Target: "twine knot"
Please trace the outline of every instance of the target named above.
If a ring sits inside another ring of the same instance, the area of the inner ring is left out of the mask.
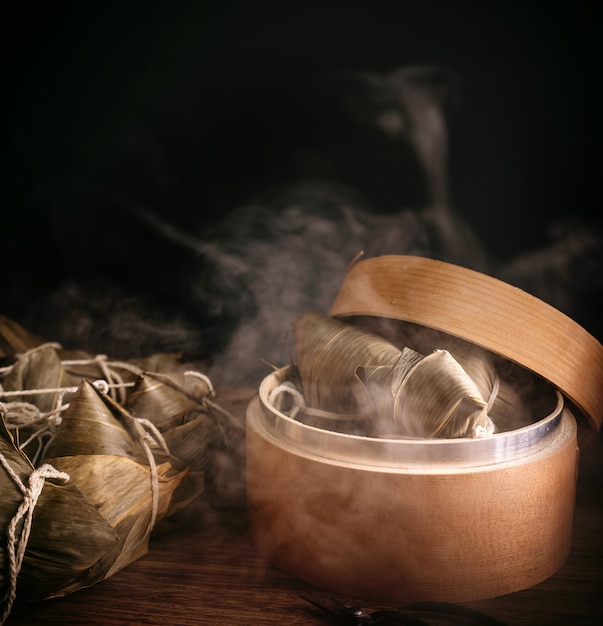
[[[0,452],[0,463],[17,486],[23,495],[23,499],[7,530],[7,552],[9,565],[8,588],[2,601],[5,605],[0,618],[0,625],[4,623],[10,612],[16,596],[17,580],[23,561],[32,526],[33,513],[47,479],[55,479],[66,483],[71,479],[69,475],[58,470],[49,464],[45,464],[34,470],[30,475],[26,486],[9,464],[4,455]],[[23,522],[19,531],[19,525]]]
[[[269,396],[269,401],[276,410],[281,412],[285,412],[285,397],[289,396],[294,405],[288,409],[290,418],[294,419],[299,412],[305,410],[305,401],[301,392],[291,383],[291,382],[286,381],[273,389]]]

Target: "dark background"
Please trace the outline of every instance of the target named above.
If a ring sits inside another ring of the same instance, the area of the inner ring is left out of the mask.
[[[2,230],[3,313],[24,320],[33,302],[69,273],[100,273],[116,258],[127,259],[127,251],[154,245],[142,228],[138,243],[128,216],[106,208],[93,189],[116,189],[184,227],[202,214],[210,222],[264,185],[288,178],[285,155],[301,141],[312,141],[312,125],[305,108],[313,79],[331,71],[350,69],[385,72],[410,63],[440,63],[459,73],[463,84],[461,105],[452,123],[452,184],[455,209],[470,223],[492,256],[501,262],[548,245],[550,225],[567,216],[598,226],[601,196],[601,21],[593,3],[437,2],[175,2],[23,3],[5,22],[4,80],[6,180]],[[112,254],[94,255],[101,246]]]

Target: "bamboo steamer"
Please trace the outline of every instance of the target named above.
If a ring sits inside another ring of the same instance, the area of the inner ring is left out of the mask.
[[[487,448],[472,458],[468,446],[477,441],[436,440],[438,458],[432,459],[431,441],[398,445],[399,441],[378,440],[382,450],[369,449],[371,443],[352,435],[331,436],[275,412],[266,401],[271,389],[280,382],[283,371],[271,375],[262,384],[259,397],[249,405],[247,426],[248,502],[255,547],[266,560],[288,573],[323,588],[349,596],[382,601],[405,602],[432,600],[458,602],[495,596],[519,590],[544,580],[560,567],[570,550],[575,487],[577,453],[575,421],[566,409],[548,417],[549,433],[541,432],[529,446],[511,447],[506,461],[505,442],[492,451],[496,460],[489,461]]]
[[[471,340],[527,368],[554,384],[543,384],[544,403],[540,400],[531,425],[480,439],[379,439],[330,431],[296,421],[274,408],[269,401],[271,391],[291,374],[287,367],[266,377],[247,410],[247,494],[253,541],[260,555],[281,570],[326,590],[368,600],[392,602],[435,601],[463,602],[497,596],[524,589],[545,580],[563,564],[571,548],[578,452],[576,423],[560,392],[570,397],[598,427],[603,413],[601,392],[570,380],[570,364],[577,359],[596,371],[584,376],[595,385],[603,380],[603,348],[590,335],[556,310],[518,290],[475,272],[469,274],[471,290],[491,291],[475,305],[463,280],[469,270],[417,257],[379,257],[352,266],[330,313],[341,318],[370,315],[406,320]],[[555,351],[545,343],[560,341],[563,336],[563,363],[538,356],[539,348],[547,355]],[[493,323],[489,330],[476,322],[480,304],[489,311],[478,319]],[[530,332],[522,327],[527,317],[536,323]],[[448,306],[433,304],[442,293]],[[419,282],[419,305],[412,297]],[[461,314],[467,300],[470,304],[466,318]],[[535,345],[522,345],[528,335]]]

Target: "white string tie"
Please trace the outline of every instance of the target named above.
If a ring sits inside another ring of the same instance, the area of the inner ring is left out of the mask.
[[[158,445],[166,455],[171,456],[170,452],[165,439],[155,424],[146,419],[131,416],[137,426],[141,436],[140,441],[148,460],[150,470],[152,503],[151,514],[147,527],[146,534],[149,535],[155,526],[158,514],[159,504],[159,478],[155,458],[150,445]]]
[[[7,529],[7,551],[9,563],[8,588],[3,599],[5,605],[0,618],[0,625],[4,623],[10,612],[16,596],[18,575],[21,569],[31,530],[34,510],[44,486],[45,481],[49,478],[59,480],[65,483],[70,480],[70,476],[63,472],[59,471],[49,464],[45,464],[35,470],[30,474],[27,487],[9,464],[4,455],[0,452],[0,463],[23,494],[23,500]],[[19,532],[18,527],[23,519],[23,524]]]
[[[303,396],[299,390],[290,382],[287,381],[279,385],[272,390],[269,395],[269,401],[275,409],[281,412],[284,412],[284,400],[286,396],[290,396],[293,402],[293,406],[289,411],[289,417],[294,419],[299,412],[305,409],[305,401]]]
[[[215,390],[211,381],[208,376],[200,372],[192,370],[184,371],[184,376],[187,376],[200,379],[207,385],[208,389],[208,394],[207,394],[209,398],[214,398],[216,394],[215,395]]]
[[[4,375],[10,373],[19,362],[22,359],[24,359],[39,351],[49,348],[57,350],[61,350],[62,348],[61,344],[54,342],[48,342],[39,345],[26,351],[22,353],[16,354],[17,360],[13,363],[11,365],[0,368],[0,374]]]

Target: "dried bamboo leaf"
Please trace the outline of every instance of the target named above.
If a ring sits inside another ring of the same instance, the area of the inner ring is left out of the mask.
[[[432,437],[450,437],[481,436],[493,432],[493,425],[487,414],[487,402],[474,381],[448,351],[439,350],[426,357],[408,348],[400,350],[383,338],[340,321],[309,311],[295,321],[297,365],[307,403],[314,408],[344,413],[355,412],[366,417],[371,425],[371,433],[381,436]],[[489,373],[481,378],[488,379]]]
[[[19,391],[62,388],[60,393],[30,397],[41,406],[27,405],[38,411],[51,411],[60,425],[40,461],[70,475],[69,487],[47,483],[39,501],[47,506],[36,509],[35,517],[56,528],[48,546],[39,536],[31,536],[32,550],[28,551],[19,583],[21,594],[27,599],[40,599],[68,594],[109,577],[147,552],[150,532],[156,523],[187,505],[204,490],[204,470],[216,462],[216,453],[224,449],[227,433],[243,431],[234,427],[235,420],[210,401],[213,391],[210,381],[201,375],[190,375],[191,365],[183,355],[154,355],[148,359],[122,362],[110,361],[102,355],[93,356],[83,351],[65,351],[57,344],[37,345],[20,356],[16,348],[30,347],[24,330],[22,342],[0,338],[0,349],[8,346],[0,356],[8,355],[14,360],[4,371],[3,388]],[[19,450],[4,425],[9,451],[23,464],[22,475],[35,471],[26,454]],[[111,398],[89,382],[88,378],[106,380],[111,388],[123,388]],[[18,504],[18,496],[0,501],[0,521]],[[139,386],[130,403],[125,388],[140,377],[148,386]],[[72,498],[65,506],[56,498],[46,503],[47,495],[58,491]],[[74,521],[75,535],[69,534],[71,526],[55,525],[64,513]],[[143,376],[138,364],[164,370]],[[57,411],[59,397],[70,400],[61,417]],[[55,545],[54,535],[68,542],[65,546]],[[126,403],[136,407],[136,417],[126,409]],[[3,495],[11,485],[0,480]],[[6,553],[0,547],[0,557],[5,560]],[[173,455],[174,448],[185,461]],[[0,406],[5,414],[8,404]]]
[[[84,587],[89,581],[89,573],[103,557],[117,545],[118,537],[115,531],[88,501],[71,480],[66,484],[55,484],[47,479],[33,514],[32,528],[18,580],[19,594],[30,600],[40,600],[55,595],[57,591],[69,585],[73,579],[80,578]],[[0,452],[23,483],[27,483],[34,468],[25,455],[21,452],[3,420],[0,420]],[[0,467],[0,524],[5,530],[23,500],[23,495],[7,472]],[[0,589],[4,589],[8,583],[5,577],[8,570],[6,559],[6,534],[2,532],[4,539],[0,544]]]
[[[185,423],[190,420],[190,416],[198,414],[203,408],[201,402],[210,395],[210,388],[205,382],[196,378],[180,376],[180,380],[174,380],[175,377],[153,372],[146,372],[138,377],[134,389],[129,393],[126,406],[138,417],[152,421],[160,430],[164,431],[172,427]]]
[[[139,377],[135,388],[128,396],[128,407],[137,417],[147,419],[158,427],[172,453],[187,464],[193,471],[202,471],[205,477],[206,492],[215,507],[236,506],[235,502],[244,502],[244,495],[241,491],[243,483],[240,479],[244,468],[245,428],[243,423],[212,401],[213,389],[207,378],[195,372],[165,374],[154,372],[147,372]]]
[[[208,418],[205,407],[202,403],[211,390],[209,382],[202,378],[175,373],[169,376],[159,372],[146,372],[138,376],[134,389],[127,395],[126,408],[138,419],[147,420],[156,426],[171,454],[190,469],[187,476],[174,492],[167,515],[171,515],[188,504],[204,490],[205,478],[205,471],[211,464],[211,455],[207,452],[216,438],[215,427]]]
[[[7,359],[14,360],[17,354],[25,352],[46,342],[42,337],[29,331],[14,321],[4,316],[0,316],[0,360]]]
[[[311,311],[297,318],[294,325],[296,344],[297,367],[301,378],[307,405],[324,410],[342,413],[356,413],[369,417],[373,415],[374,404],[363,380],[357,375],[359,366],[366,368],[380,366],[392,368],[400,358],[400,351],[387,341],[375,335],[358,330],[352,326]]]
[[[405,435],[412,437],[430,437],[453,438],[469,436],[479,436],[493,433],[492,425],[487,413],[487,403],[483,398],[476,384],[447,350],[437,350],[417,363],[404,379],[396,392],[393,413],[394,420]]]
[[[349,323],[362,330],[376,334],[386,339],[400,349],[405,345],[422,354],[428,354],[437,348],[447,350],[462,367],[477,385],[481,395],[490,405],[488,413],[498,432],[512,430],[532,423],[534,414],[534,397],[530,390],[534,385],[534,377],[524,369],[470,342],[437,330],[406,322],[370,316],[349,318]],[[541,413],[546,414],[546,407]]]
[[[192,380],[188,390],[171,376],[154,373],[145,373],[138,378],[135,388],[128,396],[127,407],[139,418],[146,419],[155,424],[162,434],[170,451],[185,463],[195,470],[206,470],[211,462],[208,450],[217,435],[215,426],[210,420],[202,403],[211,390],[203,381]],[[184,385],[188,381],[183,380]]]
[[[146,464],[146,455],[135,427],[128,419],[124,419],[125,410],[107,396],[98,391],[90,382],[85,379],[71,399],[69,406],[64,413],[61,425],[46,454],[46,459],[54,459],[59,457],[95,454],[105,454],[130,458],[142,464]]]
[[[190,470],[179,461],[153,447],[151,460],[142,442],[141,432],[135,420],[124,408],[84,380],[65,413],[60,428],[48,451],[46,460],[59,470],[70,473],[74,482],[90,502],[116,531],[119,537],[119,544],[102,559],[102,567],[97,568],[97,582],[115,573],[147,552],[150,526],[175,509],[174,493],[190,474]],[[186,496],[180,491],[178,506],[182,506],[198,495],[198,476],[190,484]],[[62,593],[69,593],[77,589],[80,581],[76,582]]]
[[[65,371],[69,378],[69,385],[76,386],[84,379],[96,380],[105,378],[102,368],[100,367],[98,357],[81,350],[69,350],[59,349],[58,353]]]
[[[128,396],[128,408],[139,418],[147,419],[156,425],[164,438],[169,450],[193,470],[204,472],[208,480],[213,483],[215,478],[216,456],[225,446],[226,442],[235,439],[231,423],[225,420],[225,414],[217,412],[214,404],[208,401],[214,390],[203,377],[147,372],[138,378],[135,388]]]
[[[191,469],[186,479],[174,494],[168,516],[182,508],[204,490],[205,472],[211,465],[212,456],[210,450],[218,435],[215,425],[208,417],[206,410],[200,403],[201,399],[209,390],[206,384],[192,381],[188,393],[172,378],[158,373],[144,373],[138,377],[135,388],[128,395],[126,406],[138,419],[148,420],[157,427],[171,453]],[[194,389],[199,396],[193,398]]]
[[[102,574],[101,580],[110,576],[148,552],[148,526],[153,511],[151,473],[149,467],[122,456],[103,455],[84,455],[58,458],[51,461],[52,465],[62,471],[69,473],[74,483],[78,485],[88,501],[94,505],[102,516],[115,530],[119,537],[119,544],[103,560],[107,568]],[[189,471],[185,469],[176,470],[170,462],[164,462],[157,466],[158,501],[156,515],[158,520],[166,516],[169,510],[173,493]]]
[[[16,391],[38,389],[56,389],[68,385],[69,379],[62,366],[61,361],[53,344],[45,344],[23,354],[13,365],[1,381],[5,391]],[[26,395],[14,397],[12,401],[30,402],[44,412],[49,411],[56,406],[59,392],[34,395]]]
[[[52,434],[54,427],[53,415],[59,412],[62,405],[71,394],[65,389],[69,384],[69,377],[62,366],[55,344],[43,344],[22,354],[4,372],[2,380],[3,391],[1,399],[5,402],[6,418],[11,427],[18,427],[21,432],[21,439],[24,443],[24,450],[36,464],[46,442]],[[5,396],[6,392],[13,394],[22,390],[24,395],[15,395]]]
[[[97,389],[89,381],[83,381],[65,413],[59,430],[48,450],[45,458],[55,460],[61,457],[82,457],[88,455],[109,455],[128,458],[143,466],[149,466],[148,452],[143,444],[144,427],[140,423],[128,410]],[[185,476],[192,473],[178,457],[162,450],[157,443],[151,442],[153,457],[158,465],[167,461],[171,464],[173,472],[184,472]],[[193,485],[199,485],[198,477],[194,477]],[[193,497],[199,494],[199,489],[195,488]]]

